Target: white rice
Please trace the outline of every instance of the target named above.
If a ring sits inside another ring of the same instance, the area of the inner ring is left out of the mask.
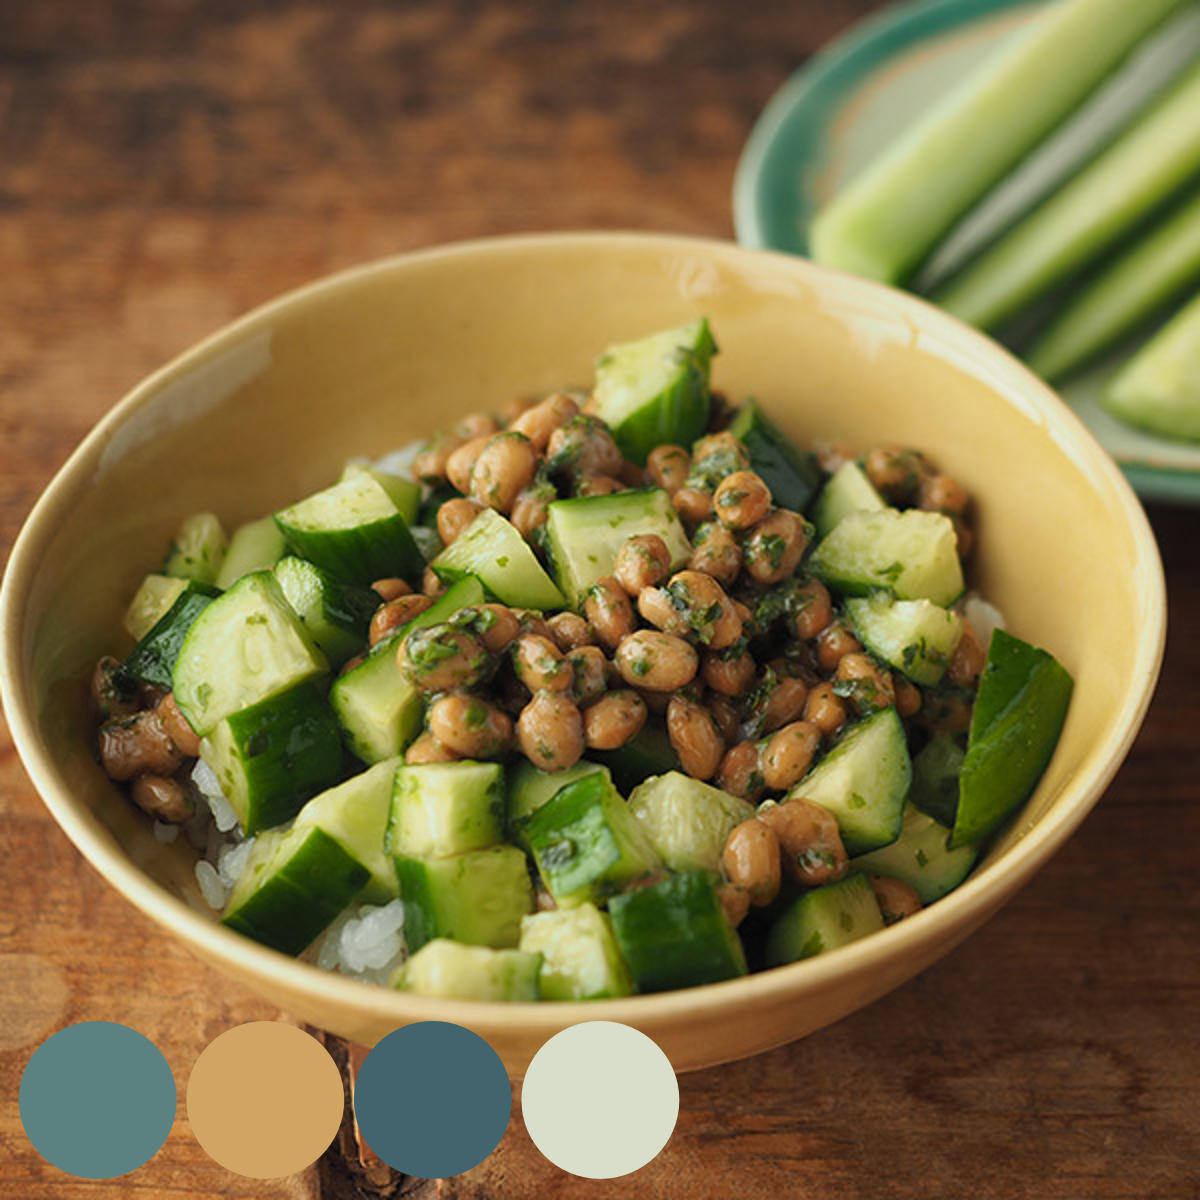
[[[200,859],[195,866],[195,873],[202,895],[211,908],[219,910],[223,908],[226,900],[226,889],[216,868],[205,859]]]
[[[402,900],[394,900],[382,906],[362,905],[349,907],[326,932],[318,948],[317,963],[320,967],[371,982],[386,984],[395,968],[407,957],[403,934],[404,909]]]
[[[1000,610],[972,591],[965,599],[963,609],[964,615],[979,635],[982,642],[985,647],[989,644],[993,630],[1006,628],[1004,617]]]
[[[205,800],[212,814],[216,828],[223,833],[233,830],[238,822],[237,814],[224,795],[216,775],[203,759],[198,759],[192,773],[192,780]]]
[[[227,889],[232,890],[245,867],[255,840],[252,836],[245,841],[226,843],[218,854],[217,868],[220,879]]]

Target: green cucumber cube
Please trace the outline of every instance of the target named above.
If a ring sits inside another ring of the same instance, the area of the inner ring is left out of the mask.
[[[389,494],[370,474],[358,473],[276,513],[275,521],[296,553],[337,576],[363,585],[384,577],[401,577],[413,581],[419,577],[425,565],[405,520]]]
[[[293,556],[281,558],[274,568],[274,574],[285,597],[315,642],[334,665],[339,665],[366,647],[371,616],[381,602],[379,595],[370,588],[341,581],[307,560]]]
[[[877,512],[851,512],[815,547],[809,566],[832,590],[862,596],[875,589],[888,588],[900,599],[927,599],[938,605],[949,605],[962,593],[964,584],[953,523],[946,515],[914,509],[887,509]]]
[[[765,951],[768,966],[778,966],[832,950],[884,928],[883,917],[869,882],[861,875],[850,875],[840,881],[807,891],[792,902],[772,926],[768,934]]]
[[[887,593],[877,592],[866,598],[851,597],[846,602],[846,609],[855,630],[867,649],[916,683],[925,686],[937,686],[945,673],[962,631],[962,621],[959,615],[926,599],[910,600],[893,599]]]
[[[542,998],[548,1000],[585,1000],[629,995],[633,989],[630,977],[617,947],[609,916],[590,902],[575,907],[531,914],[522,918],[520,950],[541,954],[540,989]]]
[[[447,547],[429,564],[441,580],[452,583],[467,576],[476,576],[492,596],[505,604],[542,611],[561,608],[564,602],[561,593],[543,569],[532,549],[519,532],[505,517],[490,508],[485,510]]]
[[[535,812],[517,822],[518,835],[530,848],[544,883],[559,907],[569,907],[589,901],[602,901],[636,881],[661,870],[661,864],[643,830],[605,773],[591,773],[563,788]]]
[[[164,574],[211,585],[215,582],[227,550],[228,540],[218,518],[210,511],[189,516],[182,524],[176,534],[163,569]]]
[[[363,892],[363,900],[373,904],[384,904],[398,895],[398,886],[392,861],[385,852],[385,835],[392,799],[394,776],[402,760],[395,757],[377,764],[335,787],[325,790],[307,802],[296,817],[293,829],[319,828],[340,844],[349,854],[369,870],[370,878]]]
[[[220,593],[215,587],[190,580],[171,580],[182,585],[171,605],[143,636],[124,664],[125,672],[141,681],[166,690],[171,688],[174,668],[182,646],[191,627],[199,615]]]
[[[540,955],[513,949],[497,949],[438,938],[427,943],[394,972],[391,982],[393,987],[422,995],[481,1001],[526,1002],[539,1000]]]
[[[422,693],[402,674],[397,657],[399,642],[408,631],[443,621],[463,607],[483,603],[485,592],[478,580],[467,578],[449,588],[430,608],[403,627],[378,643],[362,661],[336,678],[330,692],[330,703],[342,727],[346,743],[353,754],[366,763],[380,762],[400,754],[420,729],[423,702]]]
[[[893,842],[900,833],[904,802],[911,784],[911,766],[903,724],[893,707],[886,707],[851,726],[829,752],[789,791],[788,797],[801,797],[825,807],[836,817],[845,848],[852,856]]]
[[[386,841],[388,853],[411,858],[442,858],[495,845],[503,840],[505,799],[503,768],[495,762],[462,761],[402,766],[396,771]]]
[[[882,875],[905,882],[914,888],[924,904],[932,903],[958,886],[971,870],[978,856],[978,846],[970,845],[952,849],[948,848],[950,829],[919,810],[910,803],[905,806],[900,836],[894,843],[852,859],[851,869],[856,872]]]
[[[819,537],[824,538],[836,527],[845,516],[855,512],[877,512],[889,508],[858,463],[853,461],[846,461],[834,472],[822,490],[813,511],[813,520]]]
[[[591,773],[602,772],[608,776],[607,769],[595,763],[582,760],[566,770],[558,772],[544,772],[522,755],[511,768],[508,783],[508,801],[507,824],[510,830],[515,830],[519,821],[539,809],[565,786]]]
[[[287,602],[271,572],[263,571],[246,575],[204,609],[192,625],[181,648],[173,671],[172,688],[177,704],[194,731],[206,737],[226,717],[328,670],[328,663]]]
[[[123,617],[123,626],[135,642],[140,642],[189,585],[188,580],[152,573],[145,577],[133,597]]]
[[[654,533],[662,538],[670,554],[670,568],[673,572],[684,566],[690,557],[691,547],[668,493],[660,489],[641,489],[612,494],[555,501],[548,506],[546,533],[557,584],[571,605],[578,607],[590,587],[601,577],[611,575],[621,546],[632,537]]]
[[[800,451],[765,415],[754,399],[747,401],[729,425],[729,432],[742,441],[749,455],[751,468],[768,486],[775,505],[802,513],[812,500],[820,480],[820,471],[812,454]]]
[[[380,485],[388,495],[406,522],[410,527],[417,523],[420,505],[421,489],[415,481],[380,470],[364,463],[351,461],[347,463],[338,482],[362,475],[366,475]]]
[[[625,457],[642,465],[651,451],[663,442],[689,446],[707,430],[710,407],[709,375],[711,359],[717,348],[705,319],[608,348],[597,361],[590,410],[606,423]]]
[[[964,751],[953,736],[941,734],[934,736],[912,759],[913,778],[908,800],[918,808],[949,828],[954,824],[959,795],[959,779],[964,759]]]
[[[730,832],[738,824],[754,816],[754,807],[746,801],[677,771],[673,771],[647,780],[636,788],[629,797],[629,808],[644,828],[654,849],[667,867],[674,871],[701,869],[718,872],[722,850]]]
[[[400,893],[405,905],[405,933],[410,952],[439,936],[466,943],[499,947],[516,947],[519,941],[521,918],[532,909],[532,889],[525,855],[518,847],[499,845],[442,859],[394,858]]]
[[[630,792],[651,776],[660,775],[680,768],[679,758],[672,745],[662,719],[651,715],[636,736],[622,746],[612,751],[589,751],[589,758],[604,765],[610,772],[615,785],[621,792]]]
[[[369,878],[369,871],[321,828],[270,831],[256,838],[248,862],[231,893],[221,923],[263,944],[293,956],[301,953],[355,898]]]
[[[658,883],[621,894],[610,901],[609,909],[616,941],[638,991],[647,993],[712,983],[747,974],[747,966],[741,940],[727,920],[717,894],[717,877],[706,871],[691,871],[673,875]]]
[[[225,590],[246,574],[273,567],[286,552],[286,540],[271,515],[240,526],[231,537],[228,549],[216,578],[216,585]]]
[[[290,820],[307,799],[338,781],[342,774],[342,752],[340,730],[321,689],[314,681],[305,681],[293,688],[274,695],[227,716],[201,741],[201,756],[216,775],[247,836]]]

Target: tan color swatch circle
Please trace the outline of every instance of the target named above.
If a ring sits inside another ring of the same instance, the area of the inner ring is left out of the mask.
[[[193,1067],[187,1086],[186,1106],[193,1133],[205,1151],[218,1163],[237,1174],[260,1179],[279,1178],[307,1168],[322,1154],[337,1133],[343,1114],[344,1092],[338,1069],[324,1046],[298,1027],[276,1022],[250,1022],[221,1033],[201,1054]]]

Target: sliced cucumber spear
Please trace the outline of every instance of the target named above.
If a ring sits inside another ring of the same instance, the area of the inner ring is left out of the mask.
[[[1182,0],[1068,0],[1053,6],[999,52],[990,65],[945,95],[944,99],[818,214],[811,229],[813,256],[819,262],[892,283],[903,282],[955,222],[1093,90],[1150,30],[1181,4]]]
[[[1104,406],[1120,419],[1166,437],[1200,441],[1200,297],[1199,293],[1138,351],[1111,382],[1103,398]]]
[[[1026,361],[1039,375],[1053,383],[1091,361],[1171,301],[1190,284],[1200,280],[1200,190],[1163,221],[1113,260],[1062,309],[1027,352]]]
[[[1016,315],[1022,307],[1088,265],[1200,170],[1200,66],[1198,62],[1144,115],[1076,177],[996,243],[944,289],[934,294],[934,300],[953,315],[989,331]]]

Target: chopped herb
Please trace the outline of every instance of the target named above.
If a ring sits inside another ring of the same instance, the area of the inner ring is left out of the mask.
[[[857,809],[865,807],[867,802],[863,796],[856,792],[852,792],[849,797],[848,802],[849,807]]]
[[[506,568],[509,564],[510,559],[507,555],[503,555],[496,558],[496,565],[501,568]]]
[[[928,857],[922,849],[917,849],[915,856],[916,860],[919,866],[923,868],[928,865]]]
[[[842,929],[847,932],[851,931],[854,927],[854,922],[852,917],[846,910],[840,910],[838,916],[839,924]]]

